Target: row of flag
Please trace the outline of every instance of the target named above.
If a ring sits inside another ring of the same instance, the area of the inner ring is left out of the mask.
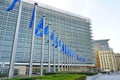
[[[56,38],[55,35],[54,30],[49,37],[51,39],[47,42],[50,43],[50,40],[53,41],[52,47],[54,44],[55,49],[56,48],[60,47],[61,50],[59,51],[61,52],[65,55],[72,58],[76,58],[77,61],[81,62],[85,62],[86,61],[85,58],[80,57],[80,56],[75,54],[75,52],[68,47],[64,42],[63,44],[61,39],[59,39],[58,35]],[[39,22],[35,28],[35,33],[34,34],[38,37],[42,37],[42,39],[44,35],[49,35],[50,33],[49,29],[49,25],[44,25],[45,21],[44,23],[44,18],[42,17]],[[33,27],[34,21],[35,23],[35,19],[36,15],[35,17],[36,12],[36,8],[35,10],[37,4],[34,4],[34,7],[33,7],[31,19],[29,24],[29,28],[32,29]],[[13,1],[8,8],[7,11],[9,11],[13,10],[14,7],[16,3],[20,2],[21,1],[23,0],[13,0]]]
[[[64,44],[62,44],[62,40],[59,40],[57,35],[55,42],[55,48],[62,47],[62,52],[68,56],[71,57],[75,57],[75,53]],[[44,23],[43,18],[41,18],[35,30],[36,37],[37,36],[38,36],[42,37],[42,33],[43,23],[43,21]],[[30,23],[29,28],[32,28],[34,19],[35,9],[35,4],[32,12],[31,20]],[[47,35],[49,34],[49,26],[47,25],[44,29],[44,34]],[[81,56],[76,55],[78,56],[76,56],[78,61],[85,62],[85,59],[80,57]],[[54,40],[54,33],[53,31],[50,37],[50,40]],[[52,47],[54,45],[53,43]],[[48,42],[49,42],[49,41],[48,40]]]
[[[76,55],[76,58],[78,61],[85,62],[85,58],[83,58],[78,55],[77,55],[70,49],[64,44],[62,44],[62,40],[59,40],[57,35],[55,42],[56,46],[55,44],[55,48],[61,47],[62,48],[62,52],[68,56],[71,57],[75,57]],[[35,35],[41,37],[42,37],[43,33],[42,34],[43,23],[44,21],[42,17],[37,25],[36,29],[35,30]],[[35,16],[35,4],[34,7],[32,11],[32,14],[29,26],[30,30],[33,26],[33,24]],[[17,2],[20,2],[20,0],[13,0],[13,1],[9,7],[8,7],[7,11],[13,10],[14,7]],[[49,25],[48,25],[46,26],[45,26],[44,30],[44,34],[47,35],[49,34]],[[53,31],[50,37],[50,40],[54,40],[54,33]],[[48,42],[49,42],[49,41],[48,40]],[[53,43],[53,45],[54,45],[54,44]]]

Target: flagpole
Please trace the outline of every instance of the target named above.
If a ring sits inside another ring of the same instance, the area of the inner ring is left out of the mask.
[[[51,57],[50,52],[50,26],[49,26],[49,30],[48,39],[49,37],[48,44],[48,71],[49,73],[51,68],[50,63],[50,55]],[[52,24],[48,24],[50,25]]]
[[[36,11],[37,5],[36,7],[37,3],[34,3],[35,11],[34,17],[35,15],[34,20],[32,33],[32,41],[31,45],[32,43],[31,48],[30,56],[29,69],[29,77],[31,77],[32,73],[33,62],[33,58],[34,48],[34,41],[35,37],[34,39],[35,35],[35,28],[36,24],[35,26],[36,22]]]
[[[62,61],[61,66],[63,72],[64,68],[63,70],[64,66],[63,68],[64,64],[63,66],[64,63],[63,60],[64,62],[63,57],[64,53],[63,55],[64,51],[61,53],[61,54],[61,61],[62,59],[61,63]],[[63,46],[64,42],[63,42],[61,50],[62,51]]]
[[[69,70],[70,63],[69,60],[70,56],[68,56],[68,72]]]
[[[71,55],[69,51],[68,63],[68,71],[70,71],[70,57]]]
[[[14,43],[13,44],[11,57],[10,62],[9,73],[8,77],[9,79],[13,77],[14,71],[14,65],[16,53],[17,44],[19,31],[20,21],[22,8],[22,0],[20,0],[19,7],[18,16],[17,21],[15,34],[14,39]]]
[[[65,62],[66,64],[65,55],[65,44],[64,46],[64,50],[63,54],[64,52],[63,57],[63,61],[64,67],[64,71],[66,71],[66,67]]]
[[[71,56],[69,59],[69,71],[71,71]]]
[[[73,67],[72,63],[73,65],[73,57],[72,55],[71,62],[71,73],[72,71]]]
[[[63,72],[63,54],[62,53],[60,54],[61,60],[61,68]]]
[[[73,61],[74,66],[73,71],[75,71],[75,67],[76,61],[75,63],[76,56],[74,56]]]
[[[41,52],[41,61],[40,72],[41,77],[43,74],[43,68],[44,64],[43,66],[44,58],[44,32],[45,20],[45,16],[43,16],[43,21],[42,34],[42,42],[41,49],[42,47]]]
[[[64,61],[64,50],[62,55],[62,59],[63,63],[62,61],[63,71],[65,71],[65,69],[64,65],[65,67],[64,63],[65,59]]]
[[[58,72],[60,69],[60,58],[59,47],[60,43],[59,45],[59,40],[58,42],[58,47],[57,51],[58,61]],[[58,38],[59,39],[59,35]]]
[[[73,73],[74,65],[73,67],[74,61],[74,57],[73,55],[72,62],[72,71]]]
[[[71,54],[69,57],[69,68],[68,68],[70,72],[70,68],[71,64],[70,65],[71,61]]]
[[[61,52],[61,47],[60,45],[59,52],[59,66],[60,72],[62,69],[62,63]]]
[[[55,39],[54,37],[53,44],[54,42],[53,49],[53,62],[54,60],[53,64],[53,68],[54,72],[56,72],[56,68],[55,61]],[[55,32],[55,30],[52,31]]]
[[[66,67],[67,69],[66,70],[68,71],[68,67],[69,63],[68,62],[69,56],[66,55],[67,59],[67,63]]]
[[[70,71],[72,71],[72,58],[71,56],[70,63]]]
[[[55,73],[56,69],[54,68],[56,68],[55,63],[55,51],[54,53],[55,45],[55,39],[53,39],[53,69]],[[55,30],[52,31],[55,32]]]
[[[70,71],[71,65],[71,57],[69,57],[69,68],[68,68],[70,72],[71,70]]]
[[[74,56],[72,59],[72,73],[74,70]]]
[[[64,53],[64,61],[65,59],[64,65],[64,70],[66,71],[67,60],[66,58],[65,60],[66,56]]]

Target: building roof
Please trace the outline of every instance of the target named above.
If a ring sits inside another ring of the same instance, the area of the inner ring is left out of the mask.
[[[31,4],[38,3],[38,7],[39,6],[52,10],[66,14],[80,18],[85,19],[86,22],[90,24],[91,24],[91,19],[87,17],[80,15],[67,11],[57,8],[51,6],[38,2],[36,2],[32,0],[22,0],[25,2]]]
[[[97,43],[98,41],[98,43],[101,42],[107,42],[111,39],[103,39],[99,40],[95,40],[93,41]]]

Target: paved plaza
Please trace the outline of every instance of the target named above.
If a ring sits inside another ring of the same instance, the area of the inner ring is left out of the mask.
[[[104,74],[100,74],[93,76],[89,76],[88,75],[87,80],[120,80],[120,72],[114,72],[116,73]]]

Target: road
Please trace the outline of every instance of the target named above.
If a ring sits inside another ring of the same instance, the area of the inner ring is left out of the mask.
[[[102,74],[98,73],[100,74],[93,76],[87,76],[87,80],[120,80],[120,72],[113,72],[115,73],[106,74]]]

